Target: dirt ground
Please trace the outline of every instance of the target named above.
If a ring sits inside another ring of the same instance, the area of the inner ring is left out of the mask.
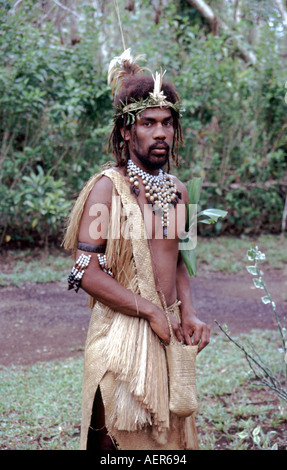
[[[90,317],[90,310],[88,306],[88,296],[82,291],[77,292],[68,291],[66,283],[58,282],[46,284],[28,283],[21,287],[0,287],[0,305],[1,309],[0,322],[0,364],[6,366],[13,365],[26,365],[41,361],[55,360],[77,355],[83,355],[84,346]],[[246,274],[234,275],[226,275],[212,274],[191,279],[194,303],[200,318],[210,326],[212,334],[219,333],[219,327],[214,323],[215,319],[221,324],[227,324],[232,335],[242,332],[248,332],[252,329],[270,329],[277,328],[273,313],[270,305],[264,305],[259,298],[265,293],[253,287],[252,276],[246,272]],[[269,270],[265,272],[264,278],[270,292],[277,306],[277,310],[282,324],[287,316],[287,279],[282,282],[282,272]]]

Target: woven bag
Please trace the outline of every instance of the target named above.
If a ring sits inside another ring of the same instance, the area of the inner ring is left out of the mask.
[[[170,411],[180,417],[185,417],[189,416],[197,410],[197,399],[196,376],[196,358],[198,350],[198,345],[185,345],[176,340],[173,333],[169,318],[167,312],[167,317],[171,335],[171,339],[169,345],[166,346],[166,353],[168,366],[169,380],[169,407]]]

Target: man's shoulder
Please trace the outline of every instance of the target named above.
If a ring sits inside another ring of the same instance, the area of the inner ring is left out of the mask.
[[[89,203],[93,203],[98,202],[104,200],[102,199],[107,200],[111,199],[112,193],[113,183],[111,178],[110,178],[107,169],[99,174],[95,174],[95,181],[93,185],[89,195],[88,200]]]
[[[104,168],[99,172],[92,176],[94,177],[95,183],[98,187],[103,186],[103,187],[108,186],[112,186],[113,183],[112,183],[114,175],[119,173],[119,171],[117,167],[113,166],[108,166],[110,167]]]
[[[106,200],[111,200],[112,196],[113,187],[119,176],[119,175],[123,176],[122,171],[118,168],[113,166],[103,170],[99,173],[94,176],[94,183],[90,192],[89,198],[89,202],[93,202],[105,199]]]

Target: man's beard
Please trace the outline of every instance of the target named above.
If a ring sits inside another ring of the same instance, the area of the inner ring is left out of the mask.
[[[170,149],[169,145],[165,142],[161,142],[160,144],[159,142],[152,145],[148,148],[147,154],[140,153],[135,147],[134,149],[134,153],[139,160],[147,169],[152,170],[156,170],[161,168],[168,162]],[[166,154],[159,157],[155,157],[153,161],[152,158],[151,152],[156,149],[160,147],[161,148],[165,147],[163,148],[166,150]]]

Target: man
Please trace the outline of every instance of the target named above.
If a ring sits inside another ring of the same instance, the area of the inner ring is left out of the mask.
[[[65,239],[65,248],[74,250],[77,259],[84,255],[82,266],[80,261],[70,279],[70,287],[74,286],[76,272],[82,279],[75,284],[82,287],[91,297],[93,310],[86,343],[83,391],[83,408],[81,438],[81,449],[177,450],[198,448],[194,416],[180,418],[169,412],[168,391],[168,375],[164,345],[170,341],[170,332],[166,316],[168,312],[173,332],[178,341],[187,344],[198,344],[198,351],[202,350],[209,342],[209,328],[199,320],[193,307],[188,273],[179,251],[180,236],[185,226],[184,214],[188,196],[185,186],[178,179],[163,172],[162,168],[169,165],[170,154],[178,162],[178,145],[182,139],[179,117],[179,101],[177,93],[171,84],[162,83],[162,76],[157,73],[156,78],[143,75],[134,61],[119,59],[120,68],[115,75],[118,87],[114,103],[115,121],[111,139],[116,165],[91,178],[80,195],[75,205]]]

